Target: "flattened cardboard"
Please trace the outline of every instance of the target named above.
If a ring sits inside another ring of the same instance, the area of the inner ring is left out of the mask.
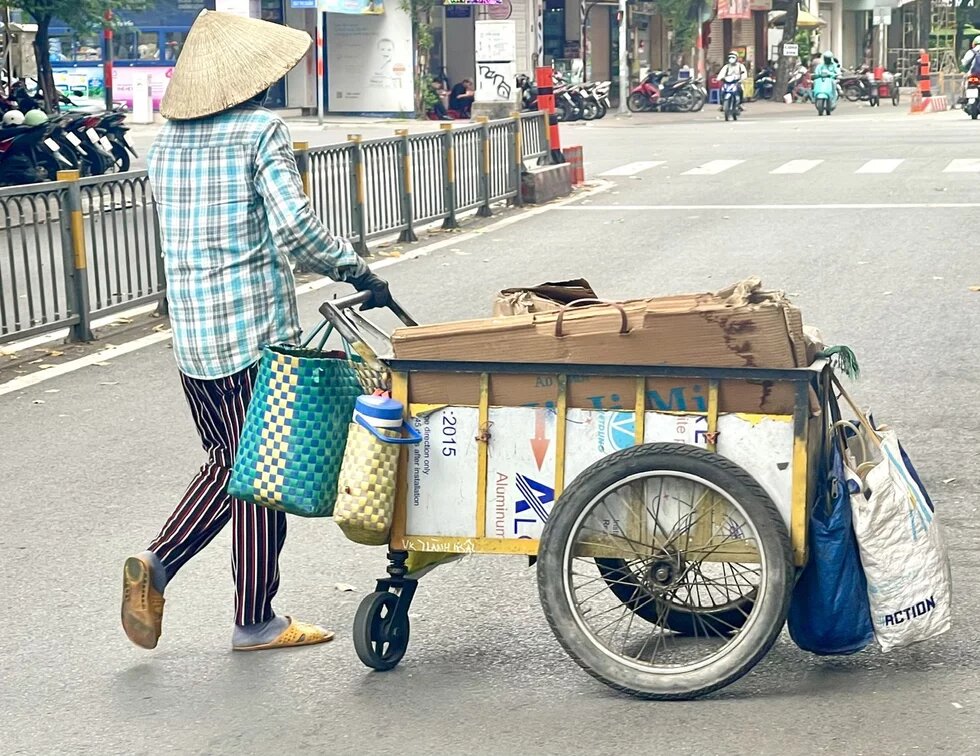
[[[563,305],[584,299],[596,299],[597,295],[585,278],[559,282],[547,282],[534,287],[504,289],[494,299],[493,316],[508,316],[528,313],[557,311]]]
[[[689,294],[642,301],[589,305],[557,312],[544,312],[398,329],[393,336],[395,357],[408,360],[476,361],[643,365],[671,364],[684,366],[793,368],[807,365],[801,313],[781,296],[755,288],[721,299],[715,294]]]
[[[486,489],[487,493],[485,530],[487,538],[538,539],[555,505],[556,442],[556,412],[543,409],[512,407],[491,409]],[[460,435],[476,431],[475,410],[451,406],[413,423],[423,432],[428,429],[429,446],[416,447],[412,465],[407,532],[410,536],[474,537],[476,532],[476,477],[478,452],[476,443],[461,444],[452,455],[443,458],[445,417],[454,417]],[[770,495],[788,528],[791,524],[793,468],[793,424],[787,419],[758,419],[732,413],[719,416],[717,452],[746,469]],[[631,447],[635,441],[634,417],[630,412],[570,409],[567,417],[564,467],[566,487],[595,462],[616,451]],[[646,412],[644,442],[672,442],[705,447],[707,423],[706,416]],[[625,525],[612,510],[604,527],[611,533],[623,534]],[[726,528],[743,529],[745,524],[730,518],[721,523]],[[666,516],[671,497],[651,492],[650,496],[659,495]],[[678,502],[689,493],[685,484],[678,493]]]
[[[407,514],[406,527],[409,532],[435,536],[476,537],[477,442],[479,415],[478,409],[466,407],[451,407],[411,419],[412,425],[422,437],[422,442],[409,447]]]
[[[795,390],[793,385],[768,381],[748,381],[724,380],[719,385],[719,406],[721,411],[768,414],[792,414],[795,406]],[[465,405],[476,406],[479,401],[479,378],[478,374],[412,372],[409,381],[409,395],[411,403]],[[490,405],[501,406],[556,407],[558,394],[558,375],[496,374],[490,378]],[[568,406],[572,408],[595,409],[633,409],[635,405],[635,380],[627,377],[568,376]],[[707,412],[708,384],[703,380],[693,379],[649,378],[646,383],[647,409],[665,412]]]

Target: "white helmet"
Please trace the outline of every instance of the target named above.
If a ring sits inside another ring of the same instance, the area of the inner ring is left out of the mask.
[[[977,36],[972,40],[971,47],[975,47],[979,45],[980,45],[980,36]]]
[[[2,121],[2,125],[6,127],[9,126],[18,126],[24,124],[25,116],[20,110],[11,110],[3,115]]]

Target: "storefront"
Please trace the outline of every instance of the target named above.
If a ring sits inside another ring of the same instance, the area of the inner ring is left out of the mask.
[[[768,40],[768,13],[772,7],[772,0],[718,0],[715,17],[708,26],[706,57],[706,67],[709,75],[716,74],[725,62],[728,52],[734,50],[738,52],[750,74],[765,65],[774,55]]]
[[[154,108],[158,108],[190,27],[202,9],[211,8],[247,15],[252,12],[271,22],[284,23],[283,0],[264,0],[254,5],[248,0],[153,0],[149,7],[140,11],[119,11],[114,14],[121,27],[114,33],[112,44],[113,72],[113,99],[132,106],[134,80],[142,75],[148,78]],[[56,87],[69,97],[104,99],[104,73],[105,67],[103,42],[99,33],[78,33],[56,20],[51,26],[49,52]],[[274,108],[286,107],[286,83],[281,81],[270,93],[268,105]]]
[[[430,70],[433,76],[444,78],[451,86],[465,79],[475,80],[476,73],[475,56],[475,22],[479,20],[509,20],[515,23],[516,57],[518,73],[533,73],[534,8],[536,3],[549,0],[501,0],[491,3],[472,0],[445,0],[445,4],[435,12],[436,17],[433,32],[433,43],[430,59]]]

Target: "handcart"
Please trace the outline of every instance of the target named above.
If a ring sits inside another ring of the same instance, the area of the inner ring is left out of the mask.
[[[389,542],[387,575],[361,603],[354,622],[354,644],[360,660],[375,670],[390,670],[404,657],[410,637],[409,608],[418,585],[405,568],[409,552],[535,556],[540,599],[548,623],[567,653],[590,674],[616,689],[650,699],[688,699],[722,688],[745,674],[767,654],[785,623],[797,571],[807,559],[807,522],[827,430],[822,412],[830,390],[831,367],[824,361],[802,369],[496,363],[490,344],[485,362],[382,360],[390,372],[392,397],[401,401],[424,442],[402,451],[394,517]],[[364,357],[366,343],[380,332],[349,308],[364,298],[357,295],[323,304],[320,311]],[[780,410],[757,413],[723,411],[728,398],[746,386],[786,398]],[[533,391],[537,402],[527,402],[521,386]],[[593,387],[617,390],[597,397]]]

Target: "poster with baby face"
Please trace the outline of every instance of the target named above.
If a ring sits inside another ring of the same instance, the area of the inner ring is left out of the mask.
[[[412,27],[410,17],[400,7],[389,4],[383,15],[350,15],[328,14],[326,41],[326,82],[328,110],[332,112],[363,113],[411,113],[414,109],[414,89]]]

